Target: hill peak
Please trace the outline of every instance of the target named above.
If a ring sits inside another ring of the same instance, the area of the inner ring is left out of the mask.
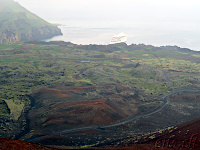
[[[4,43],[20,41],[33,40],[38,40],[48,38],[50,38],[54,36],[61,35],[61,30],[54,25],[49,23],[21,6],[19,3],[12,0],[0,0],[0,43]]]

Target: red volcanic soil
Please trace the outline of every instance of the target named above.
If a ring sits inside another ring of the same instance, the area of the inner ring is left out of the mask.
[[[44,146],[36,144],[30,143],[24,141],[14,140],[15,139],[0,138],[0,149],[3,150],[56,150],[55,148],[51,148]]]
[[[23,141],[15,140],[14,139],[0,138],[0,149],[3,150],[51,150],[68,149],[85,149],[86,148],[68,147],[60,146],[60,148],[53,148],[40,145]],[[156,148],[153,145],[144,144],[142,145],[136,145],[124,147],[115,148],[117,147],[111,148],[113,147],[96,148],[87,148],[88,149],[93,150],[95,149],[96,150],[100,149],[105,150],[153,150]],[[162,148],[162,150],[170,150],[167,148]],[[161,150],[161,148],[157,148],[155,149],[157,150]]]
[[[33,108],[29,111],[28,116],[29,121],[30,119],[30,130],[32,130],[31,136],[39,136],[46,135],[57,132],[69,129],[91,126],[96,125],[105,125],[109,124],[132,117],[137,114],[138,108],[128,100],[129,98],[134,99],[128,94],[134,92],[126,86],[120,85],[111,85],[91,86],[87,86],[71,87],[63,86],[47,88],[43,88],[35,92],[31,95],[34,100],[34,104]]]
[[[72,97],[70,95],[66,94],[64,94],[61,90],[48,88],[43,88],[39,90],[38,93],[44,93],[54,95],[57,97]]]
[[[102,98],[96,98],[98,99],[93,99],[78,101],[64,101],[55,103],[47,107],[43,107],[38,109],[32,109],[29,113],[29,117],[32,122],[33,120],[33,125],[39,127],[40,129],[42,125],[43,128],[51,128],[54,126],[56,130],[57,126],[61,129],[63,129],[72,128],[82,126],[101,125],[108,124],[133,115],[137,112],[137,108],[132,104],[126,101],[119,102],[117,105],[116,103]],[[36,125],[35,122],[37,123],[40,122],[40,124]],[[40,118],[37,116],[41,114]],[[45,115],[44,118],[42,115]]]
[[[26,45],[22,47],[19,49],[23,49],[23,50],[35,48],[35,45]]]
[[[164,130],[161,132],[154,133],[139,141],[140,144],[150,144],[155,145],[155,147],[173,148],[176,149],[200,149],[200,118],[197,119],[177,126]]]
[[[86,89],[82,86],[78,86],[80,87],[72,87],[68,90],[71,91],[80,91]]]

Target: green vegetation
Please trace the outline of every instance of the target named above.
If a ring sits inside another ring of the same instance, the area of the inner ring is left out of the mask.
[[[133,45],[127,46],[126,44],[108,45],[77,45],[67,42],[51,42],[33,41],[31,42],[20,42],[16,43],[0,44],[0,114],[3,119],[8,120],[5,125],[1,124],[0,136],[7,137],[11,137],[15,134],[18,134],[21,130],[25,129],[26,124],[25,113],[31,106],[31,102],[30,95],[41,88],[60,85],[65,87],[69,86],[75,89],[76,86],[85,86],[90,87],[102,85],[106,89],[97,88],[97,91],[82,92],[78,91],[84,96],[68,99],[77,101],[83,98],[105,98],[109,97],[111,101],[123,100],[123,97],[132,104],[138,109],[138,113],[144,113],[153,110],[163,103],[162,97],[177,90],[186,89],[195,89],[200,87],[199,62],[200,52],[186,51],[177,47],[157,47],[142,45]],[[47,107],[50,103],[49,99],[41,99]],[[105,85],[114,85],[119,88],[107,89]],[[93,146],[86,142],[85,147]],[[39,117],[46,114],[38,114]],[[114,97],[112,93],[117,93]],[[51,99],[55,101],[58,99]]]
[[[121,52],[118,51],[119,45],[115,53],[113,46],[105,46],[101,49],[113,49],[109,52],[104,52],[100,49],[94,50],[87,49],[87,51],[84,46],[73,45],[72,43],[66,43],[65,46],[60,46],[59,42],[50,44],[43,42],[38,42],[38,44],[26,43],[20,43],[0,44],[0,74],[1,78],[0,83],[0,98],[6,102],[13,118],[17,120],[23,111],[23,107],[28,103],[26,95],[40,88],[52,85],[65,84],[69,84],[75,86],[85,85],[90,84],[94,85],[109,84],[117,84],[121,83],[130,87],[135,87],[145,102],[151,101],[151,94],[155,97],[169,93],[177,88],[186,87],[199,87],[199,70],[200,66],[198,60],[199,53],[188,52],[187,54],[177,51],[172,51],[164,48],[158,51],[153,52],[153,47],[145,49],[143,44],[142,47],[146,50],[134,50],[134,47],[128,49],[122,45],[120,46]],[[168,71],[172,76],[170,77],[171,83],[164,80],[162,70]],[[9,114],[5,110],[5,104],[1,103],[1,110],[0,114]],[[180,57],[176,59],[176,53]],[[172,55],[164,55],[166,54],[174,54]]]
[[[36,39],[40,39],[49,38],[57,35],[61,35],[61,32],[59,28],[58,28],[54,25],[49,23],[32,13],[27,10],[21,6],[20,7],[19,3],[15,2],[12,0],[0,0],[0,43],[5,43],[19,41],[31,40]]]
[[[9,109],[7,104],[4,100],[0,100],[0,114],[7,115],[11,114],[10,113],[10,109]]]
[[[14,118],[12,119],[18,120],[18,119],[21,115],[22,111],[24,108],[24,101],[18,100],[12,101],[14,100],[6,100],[7,104],[8,104],[8,108],[11,110],[10,115],[12,117]]]

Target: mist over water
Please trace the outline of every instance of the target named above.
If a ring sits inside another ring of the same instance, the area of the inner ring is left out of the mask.
[[[72,0],[38,0],[34,1],[26,0],[16,0],[22,5],[31,11],[35,13],[49,22],[62,24],[60,27],[64,35],[55,37],[46,41],[55,40],[59,40],[70,41],[79,44],[109,44],[113,35],[123,32],[128,36],[127,44],[137,44],[142,43],[156,46],[175,45],[200,51],[200,11],[199,7],[200,5],[200,1],[192,0],[190,2],[182,0],[161,0],[153,0],[149,1],[145,0]]]
[[[115,24],[112,22],[108,22],[108,26],[102,26],[98,24],[101,24],[97,21],[93,22],[88,25],[87,23],[83,21],[83,22],[80,21],[79,23],[70,25],[59,26],[59,27],[62,31],[64,35],[62,36],[58,36],[47,40],[47,41],[56,40],[70,41],[74,43],[81,44],[109,44],[111,39],[113,35],[118,34],[122,32],[126,34],[127,34],[128,37],[127,44],[139,44],[143,43],[145,44],[157,46],[172,45],[177,45],[177,46],[189,48],[195,50],[200,50],[200,33],[195,30],[187,31],[189,30],[183,29],[174,29],[169,27],[164,29],[160,28],[159,29],[159,25],[164,24],[166,23],[159,23],[158,26],[154,26],[154,27],[150,25],[144,24],[140,26],[126,26],[128,23],[129,25],[128,21],[123,21],[125,26],[123,26],[123,24],[120,26],[116,26],[120,24]]]

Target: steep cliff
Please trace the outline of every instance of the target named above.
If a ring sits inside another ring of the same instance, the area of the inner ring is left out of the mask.
[[[0,43],[4,43],[20,41],[33,40],[38,40],[48,38],[59,35],[62,35],[61,30],[54,25],[51,24],[42,19],[24,8],[18,3],[13,1],[14,0],[0,0]]]

